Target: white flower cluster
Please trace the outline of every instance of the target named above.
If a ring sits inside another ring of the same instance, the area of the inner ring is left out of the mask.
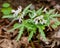
[[[40,24],[38,23],[42,24],[46,24],[47,20],[46,21],[43,17],[45,16],[42,15],[37,17],[34,19],[35,24]]]
[[[20,6],[19,5],[18,10],[12,10],[12,13],[14,13],[13,16],[15,17],[19,15],[22,11],[22,7]],[[23,16],[21,15],[17,18],[19,21],[19,23],[21,23]]]
[[[20,6],[19,5],[18,10],[12,10],[12,13],[14,13],[13,16],[15,17],[22,11],[22,7]]]

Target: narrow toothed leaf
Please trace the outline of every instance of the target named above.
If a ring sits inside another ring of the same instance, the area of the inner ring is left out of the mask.
[[[36,13],[38,16],[42,14],[43,8],[44,7],[40,8],[39,11],[38,9]]]
[[[31,31],[28,38],[28,41],[30,41],[33,36],[34,32],[35,31]]]
[[[18,42],[21,37],[23,33],[24,29],[24,27],[21,27],[19,33],[17,37],[17,40]]]

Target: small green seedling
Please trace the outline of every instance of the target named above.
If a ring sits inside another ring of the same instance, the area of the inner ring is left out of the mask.
[[[9,3],[3,3],[1,11],[2,12],[4,16],[12,14],[11,13],[12,8],[11,8]]]

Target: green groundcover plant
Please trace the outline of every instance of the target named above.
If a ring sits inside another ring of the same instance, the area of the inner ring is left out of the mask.
[[[3,16],[7,15],[10,15],[11,13],[12,8],[11,8],[9,3],[4,3],[2,6],[1,12],[5,15]]]
[[[7,31],[7,32],[12,32],[13,30],[15,30],[15,29],[19,29],[19,33],[17,37],[17,41],[19,41],[20,38],[20,39],[25,29],[27,29],[28,34],[29,32],[28,41],[30,41],[33,36],[33,35],[37,33],[37,28],[39,33],[39,32],[42,37],[45,41],[47,41],[46,37],[44,32],[44,30],[46,26],[48,27],[48,26],[51,26],[52,28],[56,28],[57,26],[60,25],[60,23],[59,20],[57,19],[57,17],[60,17],[60,14],[58,14],[58,12],[55,12],[55,9],[46,10],[46,8],[45,9],[42,7],[39,10],[31,10],[29,9],[32,6],[32,4],[29,5],[26,8],[24,8],[24,10],[22,10],[22,7],[20,5],[17,10],[11,10],[11,15],[9,14],[9,15],[8,14],[5,15],[6,12],[2,9],[3,11],[2,12],[4,16],[2,18],[9,18],[9,19],[12,18],[12,20],[18,20],[20,22],[16,23],[14,25],[12,29]],[[4,8],[6,8],[10,6],[9,4],[4,4],[3,6],[4,6]],[[54,21],[54,24],[51,24],[51,22],[50,21],[52,20],[52,21]],[[29,18],[25,19],[25,16]],[[7,9],[7,12],[8,12],[8,9]],[[10,10],[10,9],[9,9]],[[5,13],[4,12],[5,12]],[[51,24],[51,25],[50,24]]]

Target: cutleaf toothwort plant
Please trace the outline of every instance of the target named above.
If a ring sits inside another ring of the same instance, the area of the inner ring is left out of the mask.
[[[4,16],[1,18],[13,18],[13,20],[18,20],[19,22],[15,24],[14,25],[12,29],[7,32],[11,32],[16,29],[19,29],[19,33],[17,37],[17,41],[20,39],[24,31],[24,29],[28,29],[27,30],[29,34],[28,39],[29,42],[33,36],[33,35],[37,33],[37,28],[38,30],[38,31],[44,40],[47,41],[46,37],[45,36],[44,30],[46,26],[50,26],[50,24],[52,28],[56,28],[59,24],[60,26],[60,23],[56,17],[60,17],[60,13],[59,15],[58,12],[55,12],[55,9],[52,9],[47,11],[46,8],[44,10],[43,7],[36,11],[37,10],[32,10],[28,9],[30,8],[32,4],[28,5],[23,11],[21,6],[19,6],[17,10],[12,10],[13,15],[11,16]],[[26,19],[24,17],[28,15],[30,17]],[[51,24],[51,21],[54,21],[54,24]]]
[[[29,11],[28,9],[30,8],[31,4],[28,6],[27,6],[23,11],[21,6],[19,6],[17,10],[11,10],[11,13],[14,13],[10,16],[7,15],[2,17],[3,18],[13,18],[13,20],[19,20],[20,24],[21,22],[24,17],[25,16],[26,16]]]

